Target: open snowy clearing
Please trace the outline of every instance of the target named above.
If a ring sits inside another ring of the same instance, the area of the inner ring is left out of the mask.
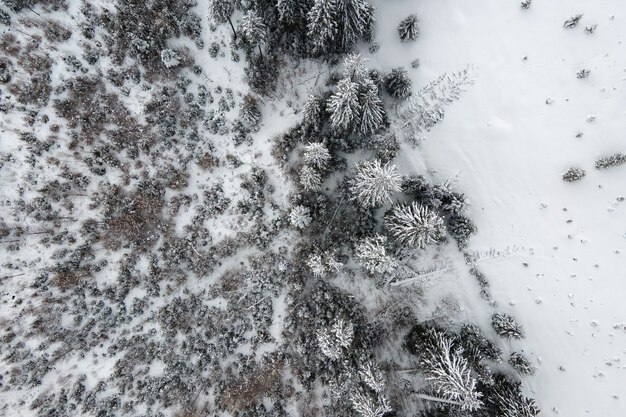
[[[601,171],[594,168],[595,159],[626,149],[626,53],[626,4],[619,1],[534,1],[531,8],[523,11],[515,2],[491,1],[481,2],[425,1],[377,1],[378,21],[399,21],[408,12],[417,12],[421,20],[421,38],[414,44],[397,44],[393,26],[377,33],[381,51],[367,57],[385,69],[420,59],[420,68],[412,73],[415,84],[422,85],[444,72],[456,72],[470,64],[475,81],[460,101],[450,106],[441,125],[432,130],[417,156],[404,156],[406,166],[427,166],[441,178],[458,177],[458,186],[472,202],[470,212],[480,231],[470,242],[470,249],[485,254],[492,249],[508,253],[499,258],[479,260],[479,265],[491,281],[494,299],[505,309],[518,316],[528,331],[523,348],[538,367],[535,377],[526,379],[546,416],[555,413],[568,416],[622,416],[626,411],[626,314],[623,299],[626,289],[626,166]],[[560,176],[573,165],[589,172],[579,183],[565,183]],[[577,14],[585,15],[574,29],[563,29],[563,21]],[[576,73],[583,68],[592,70],[588,78],[578,79]],[[596,24],[598,29],[590,35],[583,28]]]

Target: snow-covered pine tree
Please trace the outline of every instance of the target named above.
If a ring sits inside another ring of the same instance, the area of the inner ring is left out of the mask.
[[[342,319],[338,319],[331,327],[330,329],[321,329],[316,332],[318,344],[322,353],[331,360],[335,360],[340,358],[344,352],[344,349],[349,348],[354,337],[354,328],[353,323]]]
[[[338,0],[338,6],[339,10],[337,16],[342,19],[340,26],[342,29],[342,37],[341,50],[346,51],[350,50],[364,34],[371,10],[369,5],[366,0]]]
[[[516,370],[521,374],[528,375],[533,375],[535,372],[535,368],[530,362],[522,353],[516,352],[512,352],[509,358],[508,363]]]
[[[384,224],[387,229],[395,239],[404,244],[423,248],[432,243],[437,243],[442,237],[444,232],[443,219],[433,210],[414,201],[411,205],[398,205],[393,208],[392,213],[386,216]]]
[[[401,191],[401,185],[402,179],[395,165],[388,163],[384,165],[378,160],[372,161],[362,161],[356,167],[355,177],[350,182],[350,188],[354,199],[362,206],[367,208],[380,206],[386,202],[392,203],[391,197],[393,193]]]
[[[420,364],[424,370],[427,380],[432,384],[436,391],[443,399],[459,403],[463,411],[473,411],[481,408],[483,404],[481,400],[482,395],[476,388],[477,380],[471,375],[471,368],[466,360],[462,355],[462,349],[454,346],[454,340],[443,333],[434,329],[429,330],[432,343],[425,346],[425,351],[420,359]]]
[[[276,6],[279,14],[279,18],[281,22],[287,25],[292,25],[299,21],[302,16],[302,8],[301,1],[297,0],[277,0]]]
[[[462,215],[454,214],[448,220],[448,230],[452,236],[458,243],[460,247],[465,247],[469,239],[472,235],[476,233],[477,229],[473,222],[468,218]]]
[[[310,129],[314,132],[318,132],[322,128],[323,122],[323,107],[324,103],[322,98],[318,96],[314,95],[309,95],[303,109],[303,125],[306,129]]]
[[[384,415],[392,410],[385,396],[379,395],[375,397],[369,395],[360,389],[356,389],[349,393],[350,401],[353,409],[363,417],[383,417]]]
[[[586,173],[583,169],[575,167],[571,167],[573,168],[570,168],[563,174],[562,179],[567,182],[572,182],[577,181],[585,177]]]
[[[601,169],[606,169],[615,166],[621,165],[626,163],[626,154],[621,153],[617,153],[607,157],[603,157],[595,161],[595,168],[600,170]]]
[[[178,66],[180,63],[180,58],[179,54],[175,51],[171,49],[168,48],[161,51],[161,60],[165,67],[169,69]]]
[[[392,255],[388,254],[385,246],[386,242],[386,237],[381,235],[375,235],[375,236],[363,238],[355,245],[355,254],[358,263],[371,273],[389,274],[398,268],[399,264],[397,260]]]
[[[308,258],[307,265],[315,277],[322,277],[329,271],[323,260],[322,256],[319,254],[313,254]]]
[[[235,41],[237,38],[237,33],[231,19],[231,16],[234,11],[234,6],[231,0],[211,0],[209,4],[209,16],[218,23],[221,24],[228,22],[232,28],[233,34]]]
[[[358,54],[348,54],[344,60],[344,78],[348,78],[354,82],[358,83],[362,83],[369,78],[367,66],[364,64],[368,61],[362,55],[357,53]]]
[[[397,29],[401,40],[403,42],[415,40],[419,36],[419,32],[418,19],[416,15],[412,14],[401,21]]]
[[[523,395],[521,388],[521,382],[517,381],[512,381],[502,374],[498,374],[494,376],[494,382],[489,394],[485,399],[490,410],[493,410],[493,415],[505,417],[535,417],[540,414],[540,410],[536,405],[534,400]]]
[[[314,0],[313,6],[309,11],[307,15],[307,38],[310,40],[314,54],[324,54],[332,50],[332,43],[335,39],[338,31],[337,22],[337,0]]]
[[[241,41],[246,45],[251,48],[258,46],[260,55],[262,56],[261,44],[265,41],[266,35],[266,27],[261,17],[260,17],[253,11],[248,11],[239,22],[239,32],[241,36]]]
[[[309,226],[312,221],[309,208],[301,205],[296,205],[291,211],[289,215],[289,220],[291,224],[295,227],[299,229],[303,229]]]
[[[363,135],[370,135],[375,133],[383,126],[384,114],[384,109],[382,101],[379,96],[378,91],[378,87],[368,78],[363,85],[363,90],[360,95],[361,107],[361,112],[360,123],[358,129],[359,133]]]
[[[304,148],[303,158],[306,164],[307,164],[320,169],[324,169],[327,165],[331,157],[329,152],[327,148],[324,144],[320,143],[308,143]]]
[[[465,351],[476,351],[483,357],[497,363],[501,363],[502,351],[495,344],[486,338],[480,328],[472,324],[466,324],[462,326],[460,333],[460,341]]]
[[[354,122],[358,118],[360,111],[360,107],[358,99],[358,84],[348,79],[342,79],[338,84],[337,92],[330,97],[327,103],[328,111],[331,113],[330,118],[331,125],[336,131],[343,132],[349,131]]]
[[[407,97],[411,94],[412,83],[405,69],[401,67],[393,69],[384,79],[384,83],[386,91],[394,98],[399,99],[403,99]]]
[[[251,94],[247,94],[243,99],[240,108],[240,116],[243,121],[247,124],[249,128],[255,131],[257,130],[262,116],[260,109],[258,108],[258,104],[257,100],[255,96]]]
[[[496,313],[492,315],[492,326],[498,335],[505,338],[514,339],[520,339],[524,338],[524,330],[522,326],[516,322],[513,316],[505,313]]]
[[[317,169],[308,165],[306,165],[301,169],[299,179],[300,179],[300,183],[303,187],[305,191],[317,191],[321,189],[321,185],[322,181],[321,176]]]

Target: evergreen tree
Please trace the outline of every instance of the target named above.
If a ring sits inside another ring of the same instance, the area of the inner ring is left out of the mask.
[[[424,248],[427,244],[436,243],[443,237],[443,219],[436,212],[425,206],[414,202],[410,205],[399,205],[394,207],[391,214],[385,218],[385,226],[392,236],[401,243],[409,245],[414,245],[420,248]]]
[[[398,27],[398,31],[400,39],[404,42],[417,39],[419,33],[418,20],[417,15],[413,14],[402,20]]]
[[[520,339],[524,338],[524,330],[522,326],[518,324],[512,316],[505,313],[495,313],[492,317],[492,326],[497,334],[505,338],[514,339]]]
[[[536,405],[534,400],[524,396],[521,390],[521,383],[518,381],[512,381],[502,374],[496,374],[494,377],[494,383],[490,386],[485,399],[486,406],[492,411],[491,415],[498,417],[535,417],[540,414],[540,410]]]
[[[304,229],[310,225],[311,221],[310,209],[301,205],[296,205],[291,211],[289,215],[289,220],[291,224],[295,227],[299,229]]]
[[[251,94],[247,94],[243,99],[240,109],[240,116],[243,121],[253,130],[257,131],[262,115],[260,110],[258,107],[258,103],[256,98]]]
[[[384,114],[384,109],[382,101],[379,96],[378,92],[378,88],[369,78],[364,84],[363,92],[360,94],[361,108],[361,112],[360,123],[358,129],[359,133],[363,135],[370,135],[375,133],[383,126]]]
[[[338,16],[343,20],[340,22],[342,30],[341,48],[343,51],[347,51],[351,49],[363,35],[369,18],[370,8],[366,0],[339,0],[338,3],[339,11]]]
[[[261,18],[253,11],[248,11],[243,17],[239,23],[239,32],[241,36],[241,41],[246,45],[250,47],[258,46],[260,55],[262,55],[261,44],[265,41],[266,35],[266,27]]]
[[[165,49],[161,51],[161,60],[165,67],[169,69],[178,66],[180,63],[180,58],[179,54],[175,51],[171,49]]]
[[[392,256],[388,254],[385,247],[386,237],[379,235],[374,235],[376,236],[364,238],[357,243],[355,247],[355,255],[359,264],[371,273],[387,274],[396,270],[399,265],[397,260]]]
[[[405,69],[400,67],[392,69],[391,73],[386,76],[384,81],[386,90],[393,98],[402,99],[408,97],[411,93],[412,83]]]
[[[321,97],[314,95],[309,95],[303,109],[303,124],[306,129],[310,129],[316,132],[322,129],[323,121],[323,101]]]
[[[209,13],[210,17],[220,24],[224,23],[229,22],[232,29],[235,40],[237,39],[237,33],[231,19],[231,16],[234,11],[234,6],[230,0],[211,0],[209,4]]]
[[[307,14],[308,25],[307,23],[307,36],[310,40],[312,45],[313,53],[318,54],[324,54],[332,50],[332,43],[336,37],[338,31],[337,22],[337,0],[314,0],[313,6]]]
[[[304,154],[303,156],[304,160],[307,164],[315,167],[321,169],[325,168],[330,160],[330,154],[328,150],[324,144],[320,143],[310,143],[304,146]]]
[[[327,103],[328,110],[331,114],[330,118],[331,126],[338,131],[349,131],[354,122],[359,115],[360,109],[358,98],[358,84],[348,79],[343,79],[338,84],[338,91],[330,97]]]
[[[344,60],[344,78],[348,78],[352,81],[358,83],[362,83],[366,80],[369,80],[368,70],[365,64],[368,61],[360,54],[348,54]]]
[[[535,372],[535,368],[530,362],[522,353],[516,352],[512,352],[508,361],[511,366],[516,370],[522,374],[529,375],[533,375]]]
[[[460,333],[460,341],[466,352],[476,352],[481,356],[497,363],[501,362],[502,351],[494,343],[487,339],[479,328],[472,324],[466,324],[462,326]]]
[[[355,176],[350,182],[351,190],[354,196],[353,198],[362,206],[367,208],[380,206],[386,202],[392,202],[391,195],[395,192],[399,192],[402,179],[395,165],[388,163],[383,166],[378,159],[373,161],[363,161],[357,165]]]
[[[321,185],[322,181],[321,177],[318,171],[314,168],[306,164],[302,169],[300,173],[300,182],[303,187],[305,191],[317,191],[321,189]]]
[[[302,10],[301,1],[297,0],[278,0],[276,6],[279,14],[279,18],[281,22],[287,25],[294,25],[301,19],[302,15]]]
[[[448,230],[452,236],[458,243],[460,247],[464,247],[467,243],[471,235],[477,232],[477,228],[470,219],[464,216],[460,215],[452,215],[448,220]]]

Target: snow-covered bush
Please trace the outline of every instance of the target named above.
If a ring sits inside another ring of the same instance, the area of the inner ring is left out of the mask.
[[[522,374],[529,375],[533,375],[535,372],[535,368],[530,362],[522,353],[516,352],[512,352],[509,358],[508,363],[516,370]]]
[[[393,208],[391,214],[387,215],[384,222],[386,228],[395,239],[404,244],[423,248],[429,244],[436,243],[442,238],[444,231],[443,220],[434,210],[414,202],[410,205],[398,205]]]
[[[481,399],[482,395],[477,389],[477,381],[472,375],[471,367],[468,362],[463,356],[463,350],[455,344],[452,338],[437,330],[429,330],[433,343],[425,345],[425,350],[420,360],[420,364],[424,371],[427,380],[432,384],[436,391],[443,399],[460,403],[461,410],[472,411],[482,408],[483,403]]]
[[[617,153],[610,156],[597,159],[595,163],[596,169],[606,169],[610,167],[622,165],[622,164],[626,163],[626,154],[621,153]]]
[[[320,174],[318,170],[313,167],[308,165],[304,165],[301,170],[299,178],[301,186],[307,191],[319,191],[321,188],[322,179]]]
[[[392,203],[391,195],[395,192],[399,192],[402,179],[395,165],[388,163],[384,165],[378,160],[372,161],[362,161],[357,165],[355,176],[350,182],[350,187],[356,201],[364,207],[377,207],[387,202]]]
[[[401,40],[403,42],[415,40],[419,36],[419,32],[418,19],[416,14],[412,14],[401,21],[397,29]]]
[[[592,70],[588,69],[585,68],[580,70],[577,73],[577,77],[578,79],[582,79],[586,78],[590,75],[591,71]]]
[[[241,105],[239,114],[241,118],[251,129],[255,131],[258,129],[259,125],[262,115],[258,105],[257,99],[251,94],[247,94],[243,99]]]
[[[477,229],[473,222],[468,218],[464,216],[460,215],[452,215],[448,220],[447,226],[449,232],[452,236],[458,243],[460,247],[464,247],[471,236],[476,233]]]
[[[522,0],[520,6],[521,4],[521,8],[525,9],[529,9],[532,3],[532,0]]]
[[[411,94],[412,82],[404,68],[400,67],[393,69],[384,79],[385,90],[394,98],[399,99],[403,99],[407,97]]]
[[[388,254],[385,246],[386,242],[386,237],[379,235],[372,236],[361,239],[355,246],[355,255],[358,263],[371,273],[375,273],[386,274],[391,273],[397,269],[399,265],[398,261],[392,255]]]
[[[305,144],[304,149],[303,158],[306,164],[313,166],[320,169],[324,169],[329,162],[331,157],[329,152],[327,148],[324,144],[320,143],[310,143],[306,145]]]
[[[291,211],[289,215],[290,224],[299,229],[303,229],[309,226],[312,220],[309,208],[301,205],[296,205]]]
[[[570,182],[578,181],[584,177],[585,177],[586,173],[583,169],[575,167],[571,167],[573,168],[570,168],[564,173],[562,177],[563,181]]]
[[[511,315],[504,313],[496,313],[492,315],[492,326],[497,334],[505,338],[512,339],[520,339],[524,338],[524,330],[522,326],[516,322],[516,320]]]
[[[571,17],[564,22],[563,27],[568,29],[573,28],[577,25],[582,18],[584,16],[581,14],[574,15],[576,16]]]

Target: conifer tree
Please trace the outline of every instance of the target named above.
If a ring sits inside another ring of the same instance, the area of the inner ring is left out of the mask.
[[[385,218],[385,226],[394,238],[400,242],[409,245],[414,245],[420,248],[424,248],[427,244],[437,243],[443,235],[443,219],[436,212],[425,206],[414,202],[410,205],[399,205],[394,207],[391,214]]]
[[[392,202],[391,195],[401,190],[401,183],[402,179],[395,165],[387,163],[383,166],[378,159],[373,161],[363,161],[357,165],[355,176],[350,182],[350,187],[356,201],[362,206],[367,208],[380,206],[386,202]]]
[[[338,91],[330,97],[327,103],[328,110],[331,113],[330,118],[331,126],[338,131],[349,131],[354,122],[358,117],[360,109],[358,98],[358,84],[348,79],[343,79],[338,84]]]
[[[310,143],[305,145],[303,159],[307,164],[321,169],[325,168],[330,160],[330,154],[328,150],[324,144],[320,143]]]
[[[298,0],[278,0],[276,6],[279,14],[279,18],[281,22],[287,25],[292,25],[296,23],[301,17],[302,10],[301,7],[301,2]]]
[[[359,241],[355,247],[355,255],[359,264],[360,264],[371,273],[378,273],[385,274],[390,273],[397,269],[399,265],[397,260],[392,256],[388,254],[385,247],[386,237],[380,235],[376,235],[372,237],[367,237]]]
[[[379,96],[378,91],[378,87],[369,79],[364,83],[363,91],[360,95],[361,107],[361,112],[360,123],[358,129],[359,133],[363,135],[370,135],[378,131],[383,126],[384,114],[384,109],[382,101]]]
[[[329,52],[332,48],[332,43],[338,33],[337,20],[337,0],[314,0],[313,6],[307,14],[308,25],[307,23],[307,36],[310,40],[312,45],[313,53],[318,54],[324,54]]]
[[[266,27],[261,18],[253,11],[248,11],[243,17],[239,23],[239,31],[241,35],[241,39],[243,43],[251,47],[258,46],[260,55],[262,56],[261,43],[265,42],[266,34]]]
[[[306,164],[302,169],[300,173],[300,182],[303,187],[305,191],[316,191],[320,190],[322,180],[320,175],[318,171],[314,168]]]
[[[504,313],[495,313],[492,317],[492,326],[496,332],[501,336],[505,338],[514,339],[520,339],[524,338],[524,330],[522,326],[517,323],[515,319],[511,315]]]
[[[385,88],[388,93],[393,97],[398,99],[402,99],[408,97],[411,93],[412,83],[405,69],[400,67],[392,69],[391,73],[385,77]]]
[[[210,17],[220,24],[224,23],[229,22],[232,29],[235,41],[237,38],[237,33],[231,19],[231,16],[234,11],[234,6],[230,0],[211,0],[209,4],[209,13]]]
[[[398,27],[398,31],[400,39],[404,42],[417,39],[419,33],[418,20],[417,15],[413,14],[402,20]]]
[[[363,35],[369,17],[370,9],[368,3],[364,0],[338,0],[339,11],[338,16],[342,19],[341,24],[342,31],[341,48],[344,51],[351,49]]]

